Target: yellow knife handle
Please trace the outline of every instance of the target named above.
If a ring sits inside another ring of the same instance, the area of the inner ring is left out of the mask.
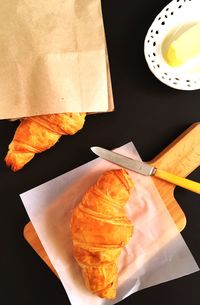
[[[181,187],[196,193],[199,194],[200,194],[200,183],[184,178],[180,177],[165,171],[160,169],[156,169],[154,176],[166,181],[174,184]]]

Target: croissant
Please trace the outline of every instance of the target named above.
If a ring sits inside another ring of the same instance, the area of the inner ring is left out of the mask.
[[[129,197],[133,182],[127,172],[122,169],[107,171],[97,180],[96,184],[87,191],[78,205],[73,209],[70,224],[73,246],[73,256],[81,268],[86,287],[92,292],[102,298],[113,299],[116,297],[116,293],[118,278],[118,258],[122,249],[129,241],[133,233],[133,225],[126,217],[124,207]]]
[[[36,153],[42,152],[48,149],[54,145],[59,139],[63,135],[73,135],[83,127],[85,119],[86,113],[62,113],[64,114],[59,114],[41,115],[22,119],[21,122],[16,131],[13,139],[9,146],[9,150],[5,158],[6,165],[11,167],[12,171],[17,171],[20,169],[33,158]]]

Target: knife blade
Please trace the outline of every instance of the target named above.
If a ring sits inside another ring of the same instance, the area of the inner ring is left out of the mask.
[[[96,155],[110,162],[118,165],[122,167],[138,173],[147,176],[154,176],[161,179],[194,192],[200,194],[200,183],[184,178],[177,176],[173,174],[157,168],[146,163],[138,160],[133,159],[115,152],[106,149],[101,147],[95,146],[94,146],[90,148]]]
[[[104,159],[120,166],[136,172],[145,175],[153,175],[153,174],[156,169],[156,168],[149,165],[140,161],[130,158],[109,150],[99,147],[95,146],[97,147],[91,147],[91,149],[95,154]]]

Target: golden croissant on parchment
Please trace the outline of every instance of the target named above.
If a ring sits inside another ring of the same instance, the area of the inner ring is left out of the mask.
[[[73,244],[73,248],[74,256],[81,268],[85,284],[87,288],[100,297],[110,299],[116,298],[116,291],[118,279],[118,258],[123,248],[131,238],[133,231],[133,224],[126,218],[124,206],[128,200],[133,183],[127,172],[123,169],[109,171],[103,174],[94,185],[86,192],[81,201],[73,210],[70,224]]]
[[[10,166],[13,171],[17,171],[20,169],[33,158],[36,153],[39,153],[44,151],[56,144],[56,143],[62,135],[73,135],[83,127],[85,119],[86,113],[64,113],[62,114],[57,114],[41,115],[22,119],[21,122],[16,131],[13,139],[9,146],[9,150],[5,158],[6,166]]]

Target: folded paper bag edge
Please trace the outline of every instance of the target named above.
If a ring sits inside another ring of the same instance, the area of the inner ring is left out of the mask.
[[[24,91],[24,93],[20,99],[20,105],[17,101],[11,109],[12,113],[7,118],[3,108],[0,109],[0,118],[2,119],[6,118],[10,119],[18,117],[26,117],[34,115],[55,113],[72,112],[105,112],[114,110],[114,106],[111,82],[107,56],[104,49],[99,51],[79,52],[73,52],[62,54],[48,54],[46,58],[40,58],[37,62],[37,72],[39,68],[39,75],[32,75],[35,86],[32,91],[26,90],[32,93],[27,97]],[[29,100],[34,101],[32,115],[30,115],[30,109],[28,109]],[[91,83],[90,78],[93,78],[93,85],[91,90],[87,90]],[[70,76],[65,76],[65,71],[70,72]],[[97,67],[96,64],[97,61],[102,64]],[[27,81],[25,86],[29,87],[29,82]],[[65,84],[63,84],[63,80],[65,78]],[[58,96],[59,98],[59,108],[58,105]],[[14,98],[14,89],[13,91],[13,100]],[[47,103],[43,102],[47,99]]]
[[[73,4],[68,0],[63,4],[67,11],[61,13],[58,6],[63,1],[53,2],[48,6],[44,2],[44,9],[42,13],[41,26],[38,27],[37,13],[41,13],[38,9],[41,3],[35,4],[33,10],[29,10],[33,0],[30,1],[25,8],[21,0],[16,7],[11,1],[10,4],[2,7],[9,15],[18,14],[16,21],[16,25],[18,18],[24,21],[24,27],[22,39],[17,37],[13,40],[14,33],[11,35],[2,36],[10,49],[12,57],[7,57],[9,65],[5,64],[3,69],[1,69],[0,76],[1,83],[0,92],[1,104],[0,119],[4,119],[44,114],[50,113],[58,113],[72,111],[86,111],[87,109],[68,109],[61,104],[64,102],[59,100],[60,95],[50,103],[48,99],[51,97],[51,92],[46,91],[47,86],[41,91],[45,91],[45,99],[40,96],[40,92],[37,93],[37,88],[34,81],[31,85],[30,79],[32,74],[37,73],[37,65],[32,68],[33,61],[29,59],[37,57],[39,55],[54,52],[62,53],[65,50],[73,50],[71,43],[67,42],[67,48],[61,47],[66,45],[64,41],[61,45],[57,40],[59,36],[54,33],[53,37],[56,37],[56,46],[52,40],[52,35],[49,41],[49,34],[47,31],[47,43],[50,43],[51,47],[46,48],[46,45],[42,42],[41,37],[35,40],[35,26],[40,29],[46,28],[45,14],[52,10],[52,6],[56,4],[56,10],[53,14],[61,14],[61,19],[56,18],[62,34],[72,37],[74,41],[74,50],[91,50],[100,49],[106,47],[105,33],[104,29],[103,18],[100,0],[90,1],[84,1],[84,3],[79,0],[75,0]],[[73,33],[72,29],[60,27],[59,20],[63,20],[64,13],[72,15],[72,26],[75,22],[78,33],[73,37]],[[93,112],[100,111],[106,111],[113,110],[112,102],[108,101],[106,107],[88,109]],[[12,63],[8,60],[14,58],[15,64],[12,68],[19,72],[9,73]],[[29,24],[26,17],[30,14],[34,14],[34,20],[30,19],[33,23]],[[14,48],[12,53],[12,41],[18,43],[20,48]],[[45,50],[37,46],[41,41],[45,47]],[[22,66],[23,59],[27,59],[27,66]],[[34,35],[25,35],[34,29]],[[54,16],[48,14],[49,18],[54,18],[52,22],[56,22]],[[60,103],[58,107],[51,108],[58,102]],[[91,35],[88,34],[92,24]],[[27,56],[20,55],[26,51]],[[6,27],[2,27],[2,31],[6,31]],[[28,77],[24,76],[24,70],[25,70]],[[63,41],[61,35],[58,40]],[[33,97],[36,96],[39,95],[39,99]],[[84,26],[85,18],[87,22]],[[77,92],[81,89],[78,87]],[[57,27],[53,30],[57,31]],[[106,65],[108,63],[106,57]],[[25,88],[29,88],[28,92]],[[102,104],[101,100],[98,104]],[[34,99],[31,100],[31,95]],[[7,50],[5,54],[8,54]],[[19,105],[22,105],[20,109]]]

